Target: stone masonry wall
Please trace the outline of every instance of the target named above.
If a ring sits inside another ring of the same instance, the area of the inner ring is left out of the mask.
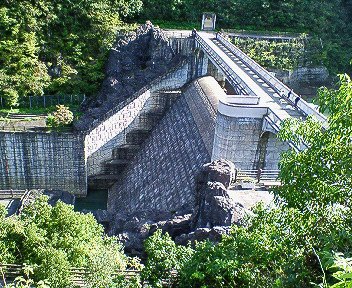
[[[207,127],[211,132],[215,124],[215,115],[216,107],[209,108],[215,101],[206,97],[193,83],[187,87],[185,91],[176,102],[154,130],[140,151],[125,171],[122,183],[117,183],[109,190],[108,208],[110,212],[145,210],[154,209],[171,211],[192,206],[194,199],[194,194],[197,176],[203,164],[210,160],[209,145],[208,139],[213,139],[213,135],[206,135]],[[193,114],[195,102],[202,113]]]
[[[269,170],[274,170],[278,169],[278,165],[280,160],[281,153],[289,149],[289,147],[287,143],[282,141],[278,139],[276,135],[270,132],[266,149],[265,160],[264,169]]]
[[[84,156],[83,136],[79,134],[67,133],[9,132],[0,132],[0,189],[51,189],[68,191],[81,196],[86,195],[86,176]]]
[[[225,116],[219,113],[218,112],[216,123],[213,154],[212,156],[212,160],[226,159],[232,161],[235,165],[235,167],[245,170],[249,169],[253,169],[253,165],[256,161],[257,149],[261,133],[262,123],[262,118],[237,118]]]
[[[152,107],[153,102],[152,95],[163,90],[175,90],[180,88],[189,80],[188,69],[188,62],[184,63],[166,75],[159,78],[143,89],[134,94],[134,96],[120,104],[105,116],[105,119],[97,119],[95,126],[86,134],[85,141],[85,155],[87,163],[87,172],[88,176],[99,174],[103,168],[102,164],[111,157],[113,148],[125,143],[125,136],[128,131],[132,129],[142,111],[145,112]]]

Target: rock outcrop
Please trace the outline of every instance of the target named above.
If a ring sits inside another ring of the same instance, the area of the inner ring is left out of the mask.
[[[143,248],[144,240],[151,235],[158,229],[168,232],[174,238],[190,231],[191,217],[192,214],[184,210],[173,214],[169,212],[161,211],[140,211],[129,214],[115,214],[107,230],[109,235],[116,235],[120,242],[124,244],[125,252],[143,257]]]
[[[212,228],[216,226],[230,226],[234,224],[240,224],[246,214],[246,209],[239,203],[235,203],[228,193],[228,190],[235,172],[235,168],[232,162],[225,160],[218,160],[208,164],[204,165],[199,187],[197,191],[195,211],[194,210],[193,227],[196,228],[204,228],[202,227]]]
[[[143,243],[146,238],[150,236],[158,229],[168,232],[173,239],[179,244],[185,244],[208,239],[215,242],[220,241],[223,234],[229,233],[231,225],[241,225],[245,216],[250,212],[239,203],[234,202],[228,192],[235,171],[234,166],[231,162],[223,160],[219,160],[203,166],[203,169],[198,178],[198,187],[196,192],[196,202],[193,211],[179,209],[181,210],[173,213],[162,211],[138,211],[128,214],[117,214],[112,217],[107,230],[110,235],[116,235],[119,240],[124,244],[126,252],[143,257]],[[110,218],[105,215],[100,217],[106,219]]]
[[[162,30],[153,26],[151,22],[147,21],[147,23],[140,26],[135,32],[122,37],[119,36],[112,48],[107,62],[105,76],[101,89],[97,97],[84,104],[83,107],[85,114],[74,124],[75,130],[84,130],[96,119],[129,97],[134,93],[158,77],[166,73],[172,65],[178,62],[179,57],[175,57],[171,47],[168,44],[168,40]]]

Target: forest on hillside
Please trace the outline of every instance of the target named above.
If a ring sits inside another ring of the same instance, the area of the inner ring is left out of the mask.
[[[148,20],[164,23],[166,28],[171,21],[178,23],[191,23],[199,27],[203,11],[215,12],[217,16],[217,25],[219,29],[226,28],[249,29],[263,31],[289,31],[309,34],[312,39],[323,47],[318,62],[325,64],[333,75],[351,71],[352,43],[352,0],[237,0],[204,1],[178,0],[165,1],[155,0],[74,0],[70,1],[58,0],[19,1],[11,0],[3,0],[0,5],[0,94],[8,107],[16,107],[27,95],[60,94],[78,94],[95,95],[104,76],[104,64],[117,31],[124,31],[132,28],[134,23],[141,23]]]
[[[291,32],[306,33],[322,46],[322,52],[319,60],[328,67],[331,73],[335,74],[351,71],[351,66],[348,64],[352,57],[352,0],[284,0],[280,1],[272,0],[212,0],[208,1],[198,0],[193,1],[185,0],[174,0],[170,1],[152,0],[143,1],[143,12],[139,15],[144,19],[158,19],[166,21],[171,21],[199,23],[203,12],[214,12],[217,16],[217,29],[238,29],[268,31],[286,31]]]

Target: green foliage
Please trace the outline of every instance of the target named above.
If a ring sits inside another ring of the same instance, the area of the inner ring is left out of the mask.
[[[4,219],[7,213],[6,207],[1,204],[0,205],[0,222]]]
[[[300,60],[302,59],[304,51],[304,40],[299,38],[289,42],[278,42],[263,40],[245,39],[239,38],[235,38],[231,41],[250,57],[264,67],[269,68],[285,70],[292,70],[297,67]]]
[[[285,0],[280,1],[274,0],[211,0],[207,1],[197,0],[175,0],[171,1],[149,0],[143,0],[143,11],[140,15],[140,19],[161,20],[176,23],[180,26],[182,22],[190,23],[200,23],[204,12],[214,12],[217,16],[217,29],[249,29],[258,31],[289,31],[301,33],[309,33],[317,46],[322,47],[322,53],[311,55],[314,64],[323,62],[334,75],[343,71],[351,72],[351,68],[348,64],[352,56],[352,50],[345,47],[352,47],[352,38],[347,36],[352,34],[352,8],[350,0],[303,0],[299,1]],[[285,67],[290,66],[290,62],[279,61],[279,64]],[[271,48],[269,48],[270,53],[264,57],[270,62]],[[275,47],[275,50],[280,49],[287,50],[282,47]],[[193,28],[198,28],[200,24],[196,24]]]
[[[107,283],[115,283],[111,275],[113,271],[126,269],[129,260],[122,252],[122,248],[115,238],[105,236],[103,227],[97,223],[92,214],[82,214],[74,211],[72,206],[59,202],[53,207],[47,203],[47,197],[43,196],[24,209],[20,216],[12,216],[4,219],[0,223],[0,263],[28,263],[34,270],[33,279],[36,283],[41,280],[46,280],[50,287],[72,287],[70,268],[75,267],[80,267],[88,269],[87,282],[94,283],[95,287],[113,287]],[[126,281],[120,277],[119,281]]]
[[[352,283],[352,258],[345,258],[343,254],[344,253],[334,253],[334,255],[328,255],[328,256],[325,263],[327,266],[327,268],[333,271],[332,277],[336,279],[337,283],[333,284],[330,288],[344,288],[351,287]]]
[[[145,252],[147,253],[148,257],[146,265],[142,272],[142,278],[148,281],[154,287],[162,287],[162,280],[172,278],[171,272],[180,270],[184,263],[191,257],[192,251],[190,248],[176,245],[172,240],[168,233],[162,234],[162,230],[157,230],[151,237],[146,240],[145,245]]]
[[[283,155],[280,165],[280,177],[283,184],[276,192],[278,196],[284,199],[289,206],[303,209],[309,204],[320,205],[322,206],[333,203],[338,203],[344,205],[350,205],[350,201],[352,194],[352,162],[350,157],[352,148],[352,86],[350,78],[346,75],[340,76],[340,85],[339,89],[332,91],[325,89],[320,90],[318,101],[322,112],[328,110],[330,114],[328,122],[328,127],[323,131],[320,124],[312,119],[302,122],[295,120],[289,120],[285,122],[279,135],[282,140],[290,140],[297,143],[303,142],[310,148],[300,152],[290,150]]]
[[[255,211],[256,215],[249,222],[247,227],[233,227],[231,235],[227,236],[217,245],[207,242],[198,244],[195,249],[196,251],[180,272],[180,287],[309,287],[311,282],[320,283],[322,279],[322,273],[318,261],[313,249],[352,249],[352,240],[348,236],[351,232],[352,215],[350,211],[344,217],[342,222],[341,216],[345,211],[331,207],[319,214],[306,214],[295,209],[282,206],[269,210],[259,206]]]
[[[18,100],[29,95],[41,95],[45,92],[53,94],[58,93],[78,93],[90,95],[96,92],[103,77],[103,66],[107,58],[107,53],[115,37],[116,31],[124,26],[121,20],[130,17],[140,11],[142,2],[138,0],[96,0],[82,1],[78,0],[68,1],[61,0],[53,2],[48,0],[35,1],[25,0],[23,1],[2,1],[0,5],[0,32],[1,36],[0,45],[0,96],[5,96],[7,105],[13,107],[18,104]]]
[[[69,108],[63,105],[57,105],[56,107],[57,109],[53,114],[48,116],[46,122],[47,126],[54,127],[61,127],[66,126],[72,124],[74,118],[73,114],[69,109]]]
[[[46,281],[39,281],[35,286],[35,283],[33,279],[31,279],[31,277],[33,273],[33,269],[32,267],[28,265],[24,265],[23,272],[24,276],[17,276],[13,284],[7,285],[6,284],[4,288],[29,288],[33,287],[40,288],[51,288],[44,282]]]

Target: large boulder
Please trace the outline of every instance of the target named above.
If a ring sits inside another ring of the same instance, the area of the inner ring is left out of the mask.
[[[230,227],[221,226],[217,226],[210,229],[211,228],[198,228],[190,233],[181,235],[176,237],[174,242],[181,245],[194,244],[201,241],[208,240],[209,240],[213,242],[217,242],[221,241],[223,235],[225,235],[229,234],[231,229]]]
[[[108,228],[108,234],[112,235],[116,235],[125,248],[125,252],[134,255],[138,255],[139,257],[143,257],[143,242],[158,229],[160,229],[168,233],[173,237],[176,237],[182,234],[188,234],[190,231],[192,214],[186,212],[189,211],[180,211],[176,214],[169,212],[156,210],[152,211],[144,210],[146,211],[139,211],[132,213],[117,213],[110,222]]]
[[[217,160],[203,166],[201,185],[198,186],[198,191],[197,191],[195,211],[192,220],[192,227],[196,229],[205,227],[210,228],[217,226],[230,226],[234,224],[241,225],[244,217],[248,212],[241,204],[234,202],[228,193],[228,189],[234,176],[235,169],[232,162],[225,160]]]
[[[210,182],[218,182],[223,184],[226,189],[228,189],[231,183],[231,181],[235,174],[235,167],[233,163],[227,160],[222,159],[220,160],[216,160],[203,166],[203,169],[207,176],[207,181]]]
[[[101,89],[96,98],[90,98],[82,106],[85,113],[74,125],[75,129],[80,131],[88,129],[93,121],[104,116],[107,111],[102,108],[104,105],[110,109],[117,106],[125,101],[136,92],[158,77],[166,73],[167,70],[177,64],[181,59],[175,56],[174,52],[169,45],[167,37],[162,30],[155,26],[149,21],[137,28],[135,32],[122,36],[118,36],[112,48],[106,65],[105,78],[103,81]]]
[[[203,196],[201,200],[197,209],[198,214],[193,225],[197,228],[206,227],[211,228],[215,226],[230,226],[234,224],[241,225],[243,220],[247,213],[247,211],[242,204],[234,202],[232,198],[229,196],[227,191],[222,183],[216,182],[208,182],[206,188],[203,193]]]

